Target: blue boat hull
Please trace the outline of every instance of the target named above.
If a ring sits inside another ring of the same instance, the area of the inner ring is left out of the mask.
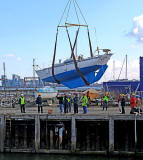
[[[66,86],[71,89],[74,88],[85,86],[85,82],[83,80],[79,75],[76,70],[70,70],[72,71],[64,72],[63,72],[59,74],[55,75],[57,80],[61,82],[64,86]],[[97,81],[102,77],[108,66],[107,65],[106,63],[105,65],[99,66],[101,65],[97,65],[88,67],[80,68],[80,72],[84,75],[85,79],[87,80],[89,84],[91,84]],[[53,77],[51,76],[52,77],[48,77],[44,79],[42,79],[42,81],[47,82],[56,83]],[[98,73],[95,73],[96,72]]]

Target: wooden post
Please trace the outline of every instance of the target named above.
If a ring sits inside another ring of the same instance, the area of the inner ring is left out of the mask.
[[[74,116],[72,116],[71,127],[71,151],[74,152],[76,151],[76,121]]]
[[[36,115],[35,118],[35,152],[38,152],[40,148],[40,119],[39,115]]]
[[[46,122],[46,141],[45,139],[46,143],[46,148],[48,148],[48,132],[47,123],[47,119]]]
[[[114,119],[111,117],[110,116],[109,123],[109,152],[113,152],[114,150]]]
[[[53,149],[54,147],[54,133],[52,129],[50,129],[50,149]]]
[[[24,148],[27,148],[27,125],[25,125],[24,128]]]
[[[135,137],[135,151],[136,153],[137,141],[137,119],[136,121],[137,116],[136,118],[137,115],[135,115],[135,120],[134,127],[135,131],[134,129]]]
[[[19,143],[19,131],[18,126],[15,126],[15,146],[18,150],[19,146],[20,148]]]
[[[4,152],[4,143],[5,135],[4,137],[5,133],[4,135],[5,129],[5,125],[4,116],[3,114],[0,118],[0,152]]]

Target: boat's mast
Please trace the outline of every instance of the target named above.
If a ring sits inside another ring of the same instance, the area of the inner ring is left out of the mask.
[[[5,66],[5,62],[3,62],[3,67],[4,79],[4,88],[5,98],[6,96],[6,73],[5,69],[6,71]]]
[[[115,80],[115,60],[113,60],[113,80]]]
[[[126,70],[125,75],[125,79],[127,79],[127,53],[126,55]]]
[[[35,59],[33,57],[33,86],[36,86],[35,75]]]

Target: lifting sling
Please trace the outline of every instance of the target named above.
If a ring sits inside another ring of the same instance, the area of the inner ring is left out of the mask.
[[[76,45],[78,35],[79,31],[79,27],[76,33],[76,36],[75,41],[73,47],[72,46],[69,34],[67,27],[66,29],[67,33],[70,45],[73,59],[74,60],[74,64],[77,72],[80,76],[86,85],[89,85],[88,81],[85,79],[83,75],[80,71],[77,65],[76,59],[74,53],[74,49]]]
[[[54,67],[55,61],[56,51],[57,43],[58,31],[58,27],[57,29],[56,37],[55,44],[54,53],[53,57],[52,68],[52,75],[54,79],[56,82],[56,83],[60,84],[60,81],[57,80],[54,73]]]
[[[89,41],[90,53],[91,57],[93,57],[92,47],[90,37],[89,30],[87,26],[88,37]]]

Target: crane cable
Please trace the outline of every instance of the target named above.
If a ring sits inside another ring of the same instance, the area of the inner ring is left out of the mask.
[[[76,0],[75,1],[75,2],[78,8],[83,19],[86,25],[87,25],[87,23],[85,17],[84,17],[80,8],[77,2],[76,1]]]
[[[71,6],[71,2],[70,0],[69,7],[67,13],[66,19],[65,22],[66,25],[69,15],[69,13]]]
[[[70,45],[71,50],[72,54],[71,52],[71,58],[73,57],[74,62],[75,66],[76,69],[78,73],[85,83],[87,85],[89,85],[88,81],[85,79],[83,75],[80,71],[77,65],[76,59],[74,54],[74,50],[77,42],[77,39],[80,27],[80,23],[76,7],[76,4],[78,8],[83,19],[86,24],[87,24],[87,23],[84,17],[78,4],[76,1],[77,0],[73,0],[73,2],[77,18],[79,25],[79,27],[76,33],[76,36],[75,41],[73,47],[72,46],[72,45],[69,34],[67,27],[66,28],[67,33]],[[55,43],[54,52],[52,66],[52,75],[55,81],[59,84],[60,84],[60,81],[58,80],[57,79],[54,72],[55,59],[56,55],[57,42],[58,36],[58,28],[60,24],[67,9],[68,5],[69,5],[69,6],[68,10],[65,24],[66,24],[68,17],[70,9],[71,4],[71,0],[69,0],[60,19],[59,24],[57,28],[56,38]],[[87,27],[88,37],[89,41],[90,53],[91,57],[93,57],[92,47],[90,37],[88,26]]]
[[[72,0],[69,0],[67,3],[65,8],[63,12],[59,22],[58,25],[59,26],[62,20],[65,13],[69,4],[70,7],[71,1]]]
[[[78,21],[79,25],[80,23],[77,11],[76,7],[77,5],[77,9],[78,8],[81,15],[86,25],[87,25],[86,19],[85,18],[77,2],[75,1],[77,0],[73,0],[74,4],[74,6],[76,14]],[[90,54],[91,57],[93,57],[93,54],[91,41],[88,27],[87,28],[88,38],[89,42]]]
[[[74,7],[76,15],[78,22],[79,25],[80,23],[80,22],[78,14],[76,7],[76,1],[73,0]]]

